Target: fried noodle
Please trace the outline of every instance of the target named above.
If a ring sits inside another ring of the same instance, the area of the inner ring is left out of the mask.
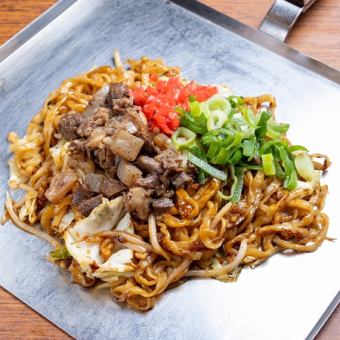
[[[124,302],[138,310],[147,310],[153,307],[157,297],[166,290],[191,277],[210,277],[225,281],[234,281],[244,266],[254,267],[277,253],[315,251],[327,237],[328,217],[322,211],[328,187],[318,185],[313,189],[300,189],[290,192],[284,189],[282,184],[276,177],[265,177],[261,171],[245,171],[244,186],[240,202],[234,203],[224,203],[219,194],[222,185],[230,190],[232,183],[223,184],[212,177],[203,186],[178,189],[176,193],[177,204],[168,212],[158,216],[150,215],[147,225],[135,226],[135,235],[117,231],[104,232],[90,236],[101,242],[101,253],[105,259],[110,256],[114,247],[126,247],[134,252],[133,262],[135,270],[128,275],[122,274],[104,287],[110,287],[112,295],[120,302]],[[151,75],[167,76],[180,74],[178,69],[168,67],[160,60],[141,59],[128,61],[129,69],[124,68],[118,54],[115,54],[116,68],[104,66],[93,69],[87,73],[65,80],[60,87],[49,95],[40,112],[35,115],[28,126],[25,136],[21,138],[12,131],[8,137],[13,158],[10,162],[11,176],[9,182],[10,188],[24,190],[24,198],[16,203],[8,194],[6,202],[6,213],[2,222],[9,218],[20,228],[49,242],[58,250],[63,231],[60,226],[65,214],[72,212],[76,221],[82,218],[71,207],[71,196],[66,196],[61,202],[54,204],[46,200],[44,195],[56,170],[50,149],[58,143],[58,122],[65,113],[84,112],[95,92],[111,82],[123,82],[131,88],[148,84]],[[61,262],[71,273],[75,282],[85,287],[92,287],[96,281],[82,272],[77,262],[73,259]],[[244,97],[245,101],[256,113],[266,102],[273,111],[276,105],[274,96]],[[314,158],[324,158],[324,164],[317,163],[317,169],[325,170],[329,165],[329,159],[317,153]],[[39,222],[43,230],[36,227]]]

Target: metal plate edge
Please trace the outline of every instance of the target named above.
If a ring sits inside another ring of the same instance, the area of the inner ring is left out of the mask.
[[[272,37],[267,34],[252,28],[216,10],[196,0],[168,0],[168,2],[184,8],[197,15],[204,18],[210,22],[228,30],[268,50],[273,53],[278,55],[310,71],[338,84],[340,84],[340,70],[334,68],[302,53],[282,42]]]
[[[251,28],[211,8],[196,1],[190,0],[170,0],[170,2],[182,7],[198,15],[215,24],[231,31],[257,44],[284,58],[294,62],[302,67],[311,71],[340,85],[340,71],[301,53],[283,43],[279,42],[267,35]],[[35,35],[76,2],[78,0],[61,0],[40,16],[29,25],[0,47],[0,63],[7,58],[14,52],[26,43]],[[313,339],[317,334],[332,313],[340,302],[340,292],[334,298],[306,339]],[[66,331],[60,324],[53,322]]]
[[[61,0],[51,7],[27,26],[16,34],[0,47],[0,63],[7,58],[14,52],[26,43],[35,35],[44,28],[56,18],[76,2],[78,0]]]

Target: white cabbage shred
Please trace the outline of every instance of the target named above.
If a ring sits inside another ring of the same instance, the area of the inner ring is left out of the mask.
[[[132,261],[133,257],[133,251],[129,249],[121,249],[113,253],[106,262],[100,254],[100,243],[86,240],[87,236],[97,233],[115,229],[128,232],[134,235],[134,230],[131,221],[130,214],[126,213],[122,219],[122,217],[125,212],[123,205],[123,200],[121,196],[110,201],[104,198],[101,204],[94,209],[88,217],[79,221],[72,227],[68,227],[64,234],[65,245],[72,256],[79,264],[82,271],[92,278],[96,277],[108,282],[110,282],[118,278],[118,273],[128,273],[134,270]],[[94,271],[93,266],[99,268]],[[70,219],[72,217],[67,217],[66,220]]]

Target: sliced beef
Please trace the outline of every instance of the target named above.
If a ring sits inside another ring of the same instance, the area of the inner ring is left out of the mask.
[[[190,174],[186,173],[182,167],[182,158],[176,151],[169,138],[162,134],[156,134],[149,132],[147,120],[138,107],[134,106],[133,99],[129,90],[125,85],[115,83],[97,92],[93,97],[84,113],[77,118],[73,115],[60,124],[60,131],[65,133],[72,142],[69,150],[74,150],[69,153],[71,160],[74,156],[81,159],[73,162],[73,168],[81,178],[84,184],[79,186],[73,193],[72,204],[85,216],[89,215],[92,210],[101,203],[103,197],[111,198],[125,191],[124,197],[127,209],[136,218],[146,221],[152,206],[158,213],[162,213],[174,206],[171,198],[175,193],[174,189],[182,187],[194,181]],[[78,171],[81,160],[89,165],[86,171]],[[95,162],[100,167],[101,171],[96,170]]]
[[[160,182],[157,175],[149,175],[144,178],[140,178],[136,180],[135,185],[138,186],[142,187],[146,189],[156,189],[160,184]]]
[[[92,192],[97,193],[101,193],[101,189],[104,178],[104,176],[100,174],[92,173],[91,173],[87,175],[84,180],[84,184],[85,188]]]
[[[94,194],[94,193],[83,186],[81,185],[79,185],[73,193],[72,198],[72,205],[76,207],[77,207],[83,202],[95,196],[97,194]]]
[[[93,209],[102,203],[103,196],[102,195],[98,195],[94,197],[93,197],[81,202],[77,207],[77,208],[81,213],[82,215],[87,216],[91,213]]]
[[[185,172],[181,172],[174,177],[171,182],[176,189],[180,188],[184,188],[185,186],[193,183],[194,182],[193,177]]]
[[[144,143],[143,139],[137,137],[123,130],[117,130],[114,134],[110,140],[108,136],[104,141],[109,147],[111,151],[126,160],[130,161],[134,161],[137,157]]]
[[[143,112],[138,109],[136,106],[129,108],[124,112],[124,116],[134,124],[137,128],[138,132],[138,136],[142,138],[144,140],[148,140],[150,137],[150,135],[148,127],[148,123],[146,118]]]
[[[117,116],[110,120],[106,126],[106,131],[108,136],[112,136],[116,130],[124,130],[131,134],[135,134],[139,131],[138,130],[134,123],[130,120],[124,115],[120,116]]]
[[[72,140],[78,137],[77,130],[83,121],[84,120],[81,114],[77,113],[69,113],[71,114],[66,114],[62,116],[60,120],[58,125],[59,127],[59,131],[65,140]]]
[[[167,188],[164,184],[160,184],[162,185],[158,186],[154,193],[154,196],[161,198],[163,197],[167,198],[171,198],[175,193],[176,192],[172,189]]]
[[[157,153],[159,153],[165,150],[170,148],[174,148],[174,147],[170,138],[164,134],[162,133],[158,133],[153,136],[152,142],[157,151]]]
[[[136,215],[138,217],[143,220],[147,220],[150,212],[150,198],[148,192],[143,188],[139,187],[135,187],[130,189],[125,197],[125,201],[127,210],[131,213]]]
[[[91,117],[97,109],[101,107],[105,107],[106,98],[107,98],[109,91],[109,85],[108,85],[106,86],[105,86],[94,94],[86,109],[83,113],[83,117],[86,118]]]
[[[140,178],[142,177],[142,172],[135,166],[133,164],[122,159],[119,163],[117,170],[117,176],[119,180],[127,186],[130,187],[134,186],[135,182]]]
[[[68,169],[56,175],[55,174],[51,181],[50,186],[47,190],[45,194],[46,198],[54,204],[59,203],[72,189],[76,183],[77,182],[77,178],[73,170],[72,169]]]
[[[104,175],[92,173],[87,175],[84,180],[84,184],[86,188],[87,189],[92,192],[97,193],[109,198],[121,192],[126,189],[125,185],[119,181],[105,176]]]
[[[100,193],[99,195],[92,191],[91,191],[84,186],[83,185],[79,185],[75,191],[73,192],[72,201],[72,205],[79,210],[82,215],[87,216],[91,213],[94,208],[100,204],[101,204],[103,196]]]
[[[117,99],[128,98],[130,97],[130,93],[128,87],[125,85],[121,83],[112,83],[109,85],[109,89],[107,99],[107,104],[111,104],[111,101]]]
[[[119,157],[113,154],[109,148],[109,147],[105,145],[105,146],[101,148],[95,149],[93,153],[95,162],[100,165],[101,168],[105,170],[112,176],[116,173],[117,166],[119,162]]]
[[[88,138],[97,127],[101,127],[105,125],[109,120],[112,113],[109,109],[103,107],[99,107],[93,114],[93,115],[82,121],[77,130],[78,135],[82,137]]]
[[[127,189],[125,185],[118,180],[107,177],[104,177],[104,179],[102,183],[101,192],[105,197],[111,197],[118,194]]]
[[[93,150],[93,149],[104,148],[103,140],[106,136],[106,129],[103,127],[96,127],[91,133],[89,137],[86,142],[86,148]]]
[[[124,115],[129,108],[133,107],[133,100],[130,98],[123,98],[121,99],[113,99],[112,102],[112,112],[114,116]]]
[[[162,168],[160,163],[153,158],[148,156],[139,156],[135,162],[135,163],[139,168],[145,172],[149,173],[158,174],[162,172]]]
[[[151,203],[157,214],[161,214],[166,212],[173,207],[174,207],[174,204],[172,200],[168,198],[163,197],[163,198],[151,200]]]
[[[110,86],[108,95],[106,99],[106,105],[112,108],[114,116],[115,115],[124,114],[126,108],[133,106],[133,100],[130,94],[130,92],[127,86],[121,83],[111,83]]]
[[[166,169],[177,169],[181,167],[182,159],[182,158],[175,150],[171,149],[168,149],[163,151],[156,156],[155,155],[155,160],[159,162],[165,170]]]

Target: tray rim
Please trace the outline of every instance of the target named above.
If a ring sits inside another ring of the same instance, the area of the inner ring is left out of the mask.
[[[202,18],[247,40],[252,42],[285,59],[296,64],[309,71],[330,81],[340,85],[340,70],[335,68],[304,54],[282,42],[266,34],[248,26],[196,0],[164,0],[169,4],[173,4],[185,9]],[[0,47],[0,65],[6,59],[10,57],[16,51],[27,43],[37,34],[73,5],[79,0],[60,0],[2,45]],[[340,303],[340,289],[305,339],[309,340],[314,339]],[[11,290],[2,287],[7,291],[16,296]],[[65,331],[62,327],[48,319],[50,321]]]
[[[340,85],[340,70],[315,59],[295,49],[265,33],[251,27],[196,0],[166,0],[166,3],[181,7],[206,20],[213,24],[228,30],[241,37],[258,45],[279,56],[292,62],[309,71]],[[0,64],[17,50],[27,43],[33,37],[47,26],[59,16],[79,0],[60,0],[23,29],[16,34],[6,42],[0,46]]]
[[[21,30],[3,44],[0,47],[0,64],[6,59],[11,56],[14,52],[24,45],[30,40],[38,33],[51,23],[55,19],[64,12],[79,0],[59,0],[53,5]]]

